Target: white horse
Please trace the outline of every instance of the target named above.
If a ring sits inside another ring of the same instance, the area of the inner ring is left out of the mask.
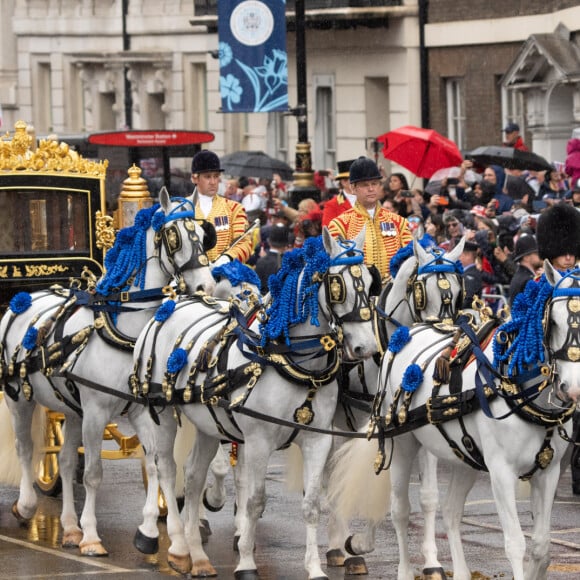
[[[464,238],[447,254],[436,248],[424,249],[417,240],[400,250],[391,263],[393,282],[384,288],[377,300],[375,329],[382,353],[387,349],[389,337],[401,326],[408,327],[420,322],[449,324],[458,316],[463,298],[462,267],[458,261],[465,242]],[[354,495],[351,502],[343,501],[333,508],[333,498],[343,476],[334,470],[335,477],[328,483],[328,496],[330,503],[328,538],[327,565],[333,567],[345,566],[345,574],[363,574],[368,571],[362,555],[374,549],[376,528],[384,518],[388,509],[388,500],[383,501],[380,510],[377,504],[357,501]],[[376,391],[380,360],[376,357],[357,364],[342,363],[339,381],[339,402],[334,421],[334,428],[343,432],[356,431],[367,423]],[[435,549],[435,521],[438,499],[436,476],[436,459],[431,454],[420,452],[421,501],[426,524],[425,535],[426,551]],[[368,524],[364,533],[350,534],[347,521],[354,517],[365,519]],[[334,456],[348,437],[334,437],[330,461],[332,465]],[[389,486],[389,477],[385,470],[372,485]],[[362,469],[358,475],[362,482],[366,476]],[[345,559],[343,546],[351,557]]]
[[[145,449],[153,448],[152,421],[147,414],[134,414],[133,395],[129,392],[127,380],[132,368],[132,351],[134,338],[156,311],[165,295],[164,289],[174,279],[182,291],[212,291],[215,285],[205,252],[210,242],[216,243],[212,224],[195,222],[194,206],[187,200],[172,201],[163,189],[159,197],[161,205],[139,212],[134,225],[119,232],[114,246],[106,256],[106,275],[88,293],[74,289],[54,288],[29,294],[24,292],[15,296],[0,323],[0,342],[2,373],[6,402],[11,413],[22,472],[19,496],[13,507],[13,515],[24,521],[31,520],[37,506],[32,463],[33,446],[31,437],[32,417],[36,403],[65,414],[65,442],[59,454],[59,466],[63,487],[63,507],[61,517],[64,547],[80,546],[82,554],[94,556],[107,555],[96,528],[96,493],[102,478],[101,451],[104,428],[112,418],[127,409]],[[143,552],[155,551],[157,543],[157,473],[152,456],[148,456],[147,469],[150,485],[143,513],[144,521],[137,533],[136,543]],[[79,527],[73,501],[73,477],[81,438],[85,448],[84,482],[86,497]],[[173,518],[168,519],[168,528],[178,525]]]
[[[463,326],[465,334],[443,333],[426,326],[414,328],[411,341],[383,358],[379,388],[384,397],[384,406],[375,420],[386,433],[380,461],[390,461],[392,517],[399,544],[398,580],[411,580],[414,576],[409,557],[407,535],[410,507],[408,494],[411,466],[418,447],[423,446],[438,457],[452,463],[452,476],[442,513],[450,544],[455,580],[469,580],[471,576],[461,545],[459,527],[466,497],[476,478],[477,469],[489,471],[492,489],[505,539],[505,550],[516,580],[543,580],[548,576],[551,510],[559,478],[561,460],[569,441],[573,403],[580,399],[580,323],[580,269],[561,275],[546,260],[544,264],[545,276],[539,283],[530,283],[514,304],[511,320],[500,326],[486,346],[479,346],[479,339]],[[524,572],[525,539],[518,520],[516,493],[518,479],[530,479],[533,519],[532,545]],[[376,445],[365,441],[350,442],[341,459],[354,471]],[[439,355],[448,349],[454,349],[448,376]],[[442,569],[433,553],[424,573],[432,575]],[[346,478],[343,482],[345,496],[356,492]]]
[[[242,520],[239,544],[240,560],[236,570],[236,578],[258,578],[253,553],[256,524],[265,506],[265,481],[268,459],[273,451],[294,441],[301,447],[305,463],[303,512],[307,525],[306,569],[310,579],[326,577],[321,568],[317,542],[317,532],[322,471],[331,445],[330,429],[337,398],[336,374],[341,358],[362,359],[370,357],[376,350],[368,292],[372,276],[362,262],[363,233],[355,242],[336,242],[325,229],[322,238],[309,239],[303,249],[290,252],[285,255],[282,269],[271,286],[272,300],[268,309],[247,329],[242,318],[223,301],[192,299],[178,303],[173,314],[161,325],[151,324],[142,332],[135,349],[136,361],[135,384],[150,393],[163,392],[161,401],[153,399],[152,406],[168,398],[197,428],[197,440],[186,470],[185,532],[193,565],[169,555],[172,567],[196,577],[214,575],[215,571],[203,549],[198,526],[198,507],[209,464],[221,439],[243,442],[238,469],[242,470],[238,492],[238,515]],[[160,482],[164,493],[171,493],[174,487],[174,466],[171,451],[176,426],[169,412],[159,414],[164,430],[159,436],[157,451]]]

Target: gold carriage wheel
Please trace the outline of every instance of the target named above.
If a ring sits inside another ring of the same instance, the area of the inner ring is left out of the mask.
[[[43,455],[37,469],[36,482],[37,488],[45,495],[52,496],[56,496],[62,491],[62,484],[59,471],[58,454],[64,442],[63,426],[64,422],[64,414],[46,410],[47,420],[45,434],[45,446]]]

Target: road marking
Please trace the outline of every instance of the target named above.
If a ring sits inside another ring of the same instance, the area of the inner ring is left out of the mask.
[[[89,557],[63,553],[62,551],[37,545],[29,542],[1,535],[0,536],[0,541],[3,541],[21,546],[33,550],[51,555],[57,557],[74,561],[88,566],[92,566],[108,573],[125,573],[141,571],[142,572],[146,570],[133,570],[111,565],[96,559],[89,559]]]
[[[462,518],[463,523],[477,527],[493,530],[496,530],[502,532],[501,526],[490,524],[483,523],[469,518]],[[580,549],[580,544],[552,538],[550,539],[551,543],[552,543],[578,550]],[[533,535],[529,532],[524,532],[524,535],[530,539]]]

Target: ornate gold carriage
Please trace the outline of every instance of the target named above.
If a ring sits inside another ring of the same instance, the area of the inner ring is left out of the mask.
[[[85,159],[65,143],[49,138],[37,142],[30,127],[24,121],[17,121],[14,133],[0,136],[0,315],[4,312],[12,296],[19,291],[30,292],[57,284],[68,287],[71,281],[87,276],[102,276],[105,252],[114,244],[115,234],[113,218],[106,214],[105,180],[108,162]],[[57,456],[63,441],[64,415],[47,410],[46,448],[37,474],[37,485],[44,494],[55,495],[61,491]],[[101,453],[104,459],[117,459],[139,457],[142,452],[137,436],[124,436],[115,424],[109,424],[105,430],[104,439],[113,443]]]

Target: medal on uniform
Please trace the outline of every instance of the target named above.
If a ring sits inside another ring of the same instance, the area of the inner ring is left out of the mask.
[[[228,217],[229,216],[226,215],[222,216],[216,216],[214,219],[214,224],[216,231],[228,230],[229,228],[229,222]]]
[[[381,233],[383,237],[391,237],[395,235],[396,235],[395,225],[393,223],[389,222],[381,222],[380,225],[381,229]]]

